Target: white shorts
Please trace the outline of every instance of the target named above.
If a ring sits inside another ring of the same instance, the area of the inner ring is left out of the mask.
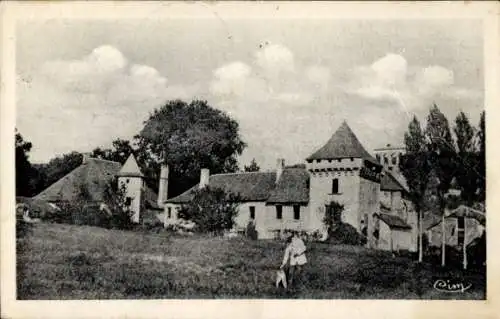
[[[307,259],[305,255],[306,254],[302,254],[296,257],[292,257],[290,261],[290,265],[292,266],[296,266],[297,265],[301,266],[307,263]]]

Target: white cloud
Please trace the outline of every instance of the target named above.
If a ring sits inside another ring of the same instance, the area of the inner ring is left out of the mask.
[[[209,86],[211,93],[219,105],[228,110],[234,111],[239,109],[240,114],[235,115],[249,114],[247,108],[267,110],[283,105],[288,106],[308,107],[314,99],[328,88],[331,76],[328,68],[321,65],[311,65],[307,67],[296,64],[293,52],[283,45],[266,43],[254,52],[255,59],[249,63],[234,61],[221,66],[213,72],[213,78]]]
[[[400,55],[390,53],[375,61],[371,65],[365,66],[361,66],[352,70],[349,83],[344,88],[346,92],[374,101],[388,101],[396,104],[408,111],[416,111],[428,108],[433,99],[444,96],[451,98],[462,98],[466,95],[476,98],[481,94],[473,90],[462,88],[455,85],[454,76],[453,71],[438,65],[433,65],[425,67],[409,67],[405,58]]]
[[[86,56],[76,60],[61,60],[45,62],[31,74],[28,82],[18,81],[17,107],[18,113],[18,127],[34,145],[33,156],[45,160],[50,159],[55,153],[62,153],[74,150],[84,151],[105,144],[118,137],[129,138],[138,132],[149,112],[169,99],[192,97],[193,88],[177,85],[167,85],[167,78],[163,76],[152,66],[130,63],[118,49],[108,45],[97,47]]]
[[[284,72],[293,72],[295,68],[294,54],[286,47],[280,44],[273,44],[265,43],[262,48],[255,53],[256,65],[263,69],[267,73],[272,76],[280,74]]]

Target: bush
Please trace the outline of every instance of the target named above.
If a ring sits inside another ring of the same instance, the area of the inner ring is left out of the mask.
[[[195,190],[193,198],[188,204],[181,206],[179,213],[179,218],[192,222],[196,224],[195,230],[204,233],[222,234],[224,231],[232,228],[234,224],[234,219],[238,213],[238,203],[240,200],[239,196],[226,192],[222,189],[206,187],[206,188]]]
[[[246,236],[251,239],[253,240],[257,240],[258,238],[258,233],[255,226],[255,223],[249,221],[246,228]]]
[[[341,220],[341,216],[344,209],[344,205],[334,201],[331,201],[329,205],[330,209],[327,209],[323,220],[324,225],[327,227],[328,231],[332,230],[336,227],[338,223],[337,221]]]
[[[136,229],[147,232],[153,232],[158,233],[163,231],[166,230],[172,231],[174,229],[171,227],[165,228],[163,223],[161,221],[157,220],[148,220],[137,226],[134,228]]]
[[[331,243],[339,244],[358,245],[365,245],[367,241],[366,237],[359,233],[354,227],[349,224],[345,223],[339,223],[334,229],[330,230],[328,240]]]

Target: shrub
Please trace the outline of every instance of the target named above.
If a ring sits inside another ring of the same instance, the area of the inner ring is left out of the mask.
[[[255,226],[255,223],[251,221],[249,221],[246,228],[246,236],[249,238],[253,240],[257,240],[258,238],[258,233]]]
[[[339,223],[334,229],[330,230],[329,235],[328,241],[332,243],[340,244],[357,245],[362,245],[366,244],[366,237],[360,234],[354,227],[349,224],[345,223]]]
[[[234,219],[238,213],[238,208],[239,196],[230,193],[226,193],[223,189],[206,187],[206,188],[195,190],[193,198],[188,204],[181,206],[179,213],[180,218],[196,223],[196,230],[203,233],[221,234],[224,230],[228,230],[232,228],[234,224]]]
[[[344,205],[334,201],[331,201],[329,207],[331,208],[326,210],[323,222],[327,228],[329,232],[333,230],[337,225],[338,223],[337,221],[341,220],[341,215],[344,209]]]
[[[131,219],[132,213],[126,204],[126,186],[117,182],[119,181],[115,178],[106,184],[104,192],[104,200],[109,216],[109,226],[107,227],[118,229],[132,229],[135,225]],[[141,203],[141,207],[143,208],[143,203]]]

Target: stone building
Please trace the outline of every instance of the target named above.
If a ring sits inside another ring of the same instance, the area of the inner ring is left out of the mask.
[[[195,189],[207,186],[221,188],[229,192],[238,193],[242,199],[236,220],[236,229],[243,229],[250,220],[254,221],[259,238],[277,238],[286,230],[296,230],[311,233],[317,232],[324,235],[327,230],[323,222],[323,218],[334,202],[344,205],[344,210],[336,222],[348,224],[368,237],[368,245],[375,248],[416,250],[413,237],[416,232],[416,224],[409,204],[406,199],[406,189],[404,183],[388,168],[382,163],[368,153],[346,122],[345,121],[325,144],[306,158],[305,163],[287,167],[283,158],[278,160],[276,170],[269,172],[252,172],[210,175],[207,169],[201,170],[200,183],[182,194],[158,203],[164,208],[165,216],[164,221],[165,225],[180,223],[177,212],[181,206],[191,200]],[[388,230],[380,232],[375,227],[381,224],[387,225]],[[386,244],[383,240],[391,242],[395,245]],[[404,228],[404,235],[399,234]]]
[[[43,201],[55,205],[64,202],[76,202],[80,201],[88,206],[100,207],[106,200],[106,192],[111,183],[118,182],[118,185],[124,186],[126,202],[130,209],[133,213],[131,218],[133,222],[139,223],[145,215],[156,215],[161,214],[161,210],[157,204],[157,194],[144,184],[144,177],[133,155],[131,155],[123,165],[117,162],[94,158],[85,154],[80,165],[33,198],[35,200]]]

